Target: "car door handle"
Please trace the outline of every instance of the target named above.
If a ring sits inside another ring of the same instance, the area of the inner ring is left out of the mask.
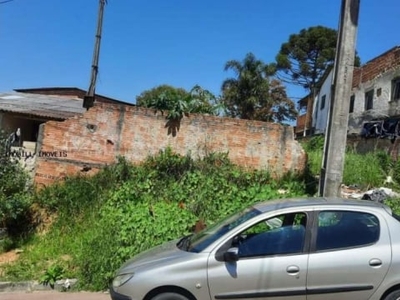
[[[369,262],[369,265],[373,267],[377,267],[382,265],[382,261],[380,259],[374,258],[375,259],[371,259]]]
[[[300,270],[301,269],[297,266],[293,265],[292,266],[288,266],[286,270],[287,272],[287,273],[291,274],[295,274],[299,272]]]

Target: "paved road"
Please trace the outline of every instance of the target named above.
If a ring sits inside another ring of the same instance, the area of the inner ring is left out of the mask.
[[[111,300],[110,294],[105,293],[99,293],[79,292],[75,293],[71,292],[66,292],[38,291],[33,292],[20,292],[0,293],[0,299],[3,300]]]

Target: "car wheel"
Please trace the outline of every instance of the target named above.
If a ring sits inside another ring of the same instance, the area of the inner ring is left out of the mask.
[[[190,300],[189,298],[181,294],[173,292],[163,292],[165,293],[161,293],[153,297],[151,300]]]
[[[385,297],[384,300],[400,300],[400,290],[396,290],[392,292]]]

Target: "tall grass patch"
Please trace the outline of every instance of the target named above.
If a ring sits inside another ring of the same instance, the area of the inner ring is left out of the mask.
[[[91,177],[79,176],[72,177],[41,190],[35,196],[35,202],[43,211],[44,220],[48,216],[47,224],[25,247],[18,262],[5,268],[5,277],[10,280],[21,279],[37,279],[50,269],[61,268],[66,271],[63,276],[78,277],[81,289],[100,290],[107,287],[115,271],[125,260],[138,253],[167,241],[176,239],[193,231],[196,224],[200,223],[209,225],[223,217],[258,201],[270,199],[305,195],[305,185],[301,178],[289,174],[280,180],[273,180],[268,171],[245,170],[231,163],[226,153],[211,153],[203,158],[195,159],[189,155],[183,156],[176,154],[169,148],[155,155],[148,157],[141,165],[132,165],[122,158],[114,165],[108,167]]]

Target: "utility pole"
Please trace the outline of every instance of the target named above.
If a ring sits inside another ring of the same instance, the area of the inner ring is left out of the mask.
[[[327,129],[325,141],[320,180],[319,192],[320,196],[329,197],[340,197],[340,188],[342,183],[348,126],[350,100],[352,84],[354,65],[356,38],[357,34],[360,0],[342,0],[342,4],[341,11],[334,69],[334,75],[331,96],[329,116],[327,122]]]
[[[103,19],[104,11],[104,7],[108,0],[99,0],[99,5],[97,22],[97,26],[95,44],[93,55],[92,68],[89,88],[84,98],[83,107],[87,109],[87,110],[94,105],[95,97],[95,93],[96,83],[98,71],[98,66],[100,50],[101,38]]]

